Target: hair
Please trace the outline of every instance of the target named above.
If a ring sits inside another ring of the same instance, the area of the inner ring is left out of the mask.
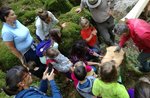
[[[30,61],[27,63],[27,67],[28,67],[30,72],[34,71],[34,68],[38,65],[34,62],[36,61]]]
[[[120,35],[126,32],[129,32],[129,29],[126,23],[120,23],[118,24],[114,27],[113,32]]]
[[[71,51],[70,55],[73,56],[77,56],[78,59],[82,61],[86,59],[85,56],[87,52],[86,46],[87,47],[88,47],[86,41],[84,40],[80,40],[76,41],[73,45],[71,49]]]
[[[80,65],[75,67],[74,72],[75,76],[79,81],[83,81],[85,78],[87,74],[87,72],[85,68],[85,66],[83,66],[84,63],[80,61],[78,62],[74,65],[78,64],[76,65]]]
[[[87,18],[83,17],[80,18],[80,23],[79,24],[83,27],[86,25],[84,24],[88,22],[89,23],[89,20]],[[83,19],[84,19],[84,20],[83,21]],[[91,24],[89,24],[89,25],[90,25]]]
[[[135,84],[135,88],[134,93],[135,98],[150,98],[150,78],[148,77],[144,77],[140,78],[138,82]]]
[[[1,7],[0,10],[0,18],[2,22],[6,22],[5,17],[9,17],[8,16],[10,12],[11,9],[12,11],[12,8],[8,7]]]
[[[41,20],[45,21],[45,18],[46,20],[48,16],[48,12],[46,10],[42,9],[38,9],[37,12],[38,17],[39,16]]]
[[[49,33],[51,37],[55,42],[60,43],[62,42],[61,38],[62,37],[57,34],[60,33],[61,33],[59,29],[51,29]]]
[[[113,82],[117,81],[118,77],[117,72],[117,70],[115,66],[115,62],[113,61],[109,61],[111,62],[106,62],[103,64],[102,65],[100,68],[100,72],[99,73],[102,81],[107,82]]]
[[[6,80],[5,78],[6,82],[6,87],[3,87],[4,92],[9,95],[11,96],[12,95],[16,95],[19,91],[19,87],[17,86],[19,82],[21,82],[23,79],[24,74],[28,72],[28,71],[25,67],[21,66],[15,66],[13,67],[9,70],[7,71],[6,76]]]
[[[49,48],[46,50],[46,56],[48,56],[50,58],[56,58],[54,57],[58,56],[59,52],[57,49]]]

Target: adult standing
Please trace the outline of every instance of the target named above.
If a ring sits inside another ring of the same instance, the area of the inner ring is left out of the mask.
[[[125,19],[127,20],[123,23],[119,23],[119,24],[115,26],[114,31],[116,34],[121,35],[121,38],[118,46],[115,51],[120,51],[121,47],[123,47],[123,46],[127,40],[128,41],[131,38],[136,46],[137,46],[140,52],[139,57],[138,55],[138,60],[142,66],[140,69],[140,71],[146,72],[150,72],[150,63],[148,62],[147,62],[150,57],[150,24],[143,20],[139,19]]]
[[[29,29],[22,24],[17,20],[17,17],[15,13],[12,9],[13,8],[7,7],[1,7],[0,10],[0,18],[3,23],[2,32],[2,38],[4,42],[6,45],[15,56],[20,60],[22,64],[26,67],[26,63],[30,61],[35,61],[40,70],[36,71],[35,74],[36,76],[41,77],[42,77],[43,73],[45,69],[44,65],[42,64],[41,63],[38,56],[36,55],[35,48],[36,47],[33,40],[32,35],[31,37]]]
[[[110,2],[108,2],[113,0],[81,0],[80,7],[81,8],[77,8],[76,11],[79,13],[87,6],[92,15],[92,17],[96,24],[96,26],[98,30],[98,31],[103,38],[106,44],[110,46],[110,45],[114,45],[114,37],[115,37],[113,33],[112,34],[112,30],[114,26],[114,20],[112,16],[111,16],[109,12],[110,12]]]
[[[49,38],[49,31],[58,23],[60,22],[59,21],[50,11],[42,10],[44,9],[39,9],[37,12],[38,17],[37,15],[35,24],[36,28],[36,35],[39,41],[42,41],[48,38]],[[59,23],[60,27],[62,28],[66,25],[64,24],[60,25]]]

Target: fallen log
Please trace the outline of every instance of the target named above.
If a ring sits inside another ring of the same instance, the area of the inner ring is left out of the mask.
[[[125,18],[129,19],[134,18],[138,18],[146,6],[148,4],[149,0],[139,0],[129,13],[124,17],[120,20],[123,21],[125,21]]]

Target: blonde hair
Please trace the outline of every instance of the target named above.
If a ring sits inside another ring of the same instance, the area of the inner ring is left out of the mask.
[[[85,23],[89,23],[89,20],[87,18],[83,17],[81,17],[80,20],[80,25],[83,27],[87,24]]]

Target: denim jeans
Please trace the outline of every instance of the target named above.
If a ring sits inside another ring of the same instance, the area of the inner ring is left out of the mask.
[[[138,61],[139,61],[142,67],[142,70],[145,72],[149,72],[150,70],[150,62],[148,62],[148,59],[150,59],[150,53],[147,53],[141,52],[138,57]]]
[[[24,55],[24,56],[26,60],[26,62],[33,61],[36,63],[37,67],[38,67],[40,68],[36,71],[32,71],[31,73],[36,76],[40,78],[42,78],[43,74],[44,70],[45,72],[46,66],[46,65],[41,63],[39,58],[36,54],[36,51],[34,49],[30,48]]]

